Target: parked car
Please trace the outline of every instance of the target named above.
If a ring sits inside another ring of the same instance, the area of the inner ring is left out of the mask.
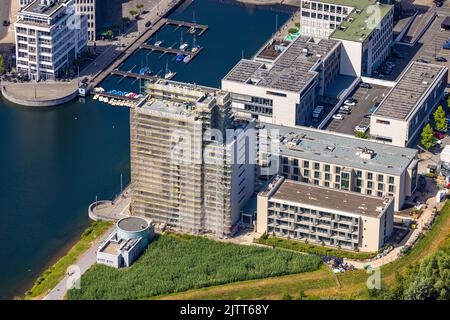
[[[340,109],[339,112],[339,114],[348,115],[352,114],[351,113],[351,110],[349,109]]]
[[[444,134],[437,132],[434,134],[435,138],[440,139],[442,139],[446,136]]]
[[[344,102],[344,105],[349,106],[351,107],[356,106],[356,102],[352,100],[348,99]]]
[[[450,49],[450,42],[448,39],[447,41],[443,43],[443,47],[441,48],[448,50]]]
[[[427,60],[423,59],[417,59],[416,61],[418,62],[427,64],[429,62]]]
[[[447,59],[444,57],[437,57],[436,56],[435,61],[440,62],[447,62]]]
[[[149,21],[145,23],[145,27],[148,28],[153,24],[151,23],[153,22]]]
[[[339,110],[351,111],[349,110],[351,110],[349,106],[344,105],[342,106],[341,106]]]
[[[342,120],[344,119],[344,115],[342,114],[335,114],[331,117],[334,119],[338,120]]]
[[[361,88],[371,89],[372,87],[371,85],[367,83],[361,82],[359,85],[360,89]]]
[[[8,27],[10,25],[10,21],[4,20],[3,22],[3,26],[6,27]]]
[[[355,131],[358,132],[360,132],[365,133],[368,129],[368,127],[362,125],[358,125],[355,127]]]

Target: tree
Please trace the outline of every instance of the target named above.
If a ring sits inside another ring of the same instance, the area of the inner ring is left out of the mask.
[[[434,134],[430,124],[427,124],[424,128],[421,134],[422,140],[421,139],[421,144],[428,150],[433,147],[434,147],[436,143],[434,138]]]
[[[440,104],[439,106],[433,115],[434,120],[435,124],[437,130],[442,131],[446,131],[448,126],[447,124],[445,112]]]
[[[359,131],[358,130],[355,134],[356,137],[364,139],[368,139],[369,138],[367,134],[363,132]]]
[[[133,9],[129,10],[129,13],[131,17],[131,18],[135,18],[138,14],[140,12],[136,11],[138,10]]]
[[[144,4],[140,4],[142,3],[138,4],[137,3],[136,8],[139,12],[140,15],[142,12],[143,7],[144,9]]]
[[[5,71],[4,62],[4,58],[2,54],[0,54],[0,74],[4,73]]]

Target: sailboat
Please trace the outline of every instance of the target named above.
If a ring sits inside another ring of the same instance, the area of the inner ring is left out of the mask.
[[[154,45],[154,46],[159,47],[160,47],[163,42],[163,40],[158,40],[158,34],[156,34],[156,41]]]
[[[193,26],[187,31],[191,34],[195,35],[196,31],[195,13],[195,10],[193,13],[193,20],[194,26]]]
[[[181,37],[179,49],[181,50],[185,50],[189,47],[188,43],[184,42],[183,41],[183,32],[181,32]]]
[[[166,69],[165,73],[164,78],[168,80],[172,79],[176,74],[176,72],[173,72],[168,69],[168,61],[166,61]]]

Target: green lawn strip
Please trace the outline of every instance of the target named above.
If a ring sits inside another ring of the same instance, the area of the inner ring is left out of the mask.
[[[186,292],[156,297],[152,299],[161,299],[168,300],[172,299],[195,300],[223,300],[270,299],[281,299],[283,294],[288,293],[292,298],[297,299],[307,290],[318,288],[328,288],[336,285],[335,280],[328,267],[322,264],[319,270],[306,273],[264,279],[243,281],[232,284],[228,284],[188,291]]]
[[[272,297],[276,296],[281,299],[285,293],[289,293],[294,299],[301,289],[306,291],[307,298],[322,299],[370,299],[366,284],[369,275],[364,269],[337,274],[342,286],[339,290],[330,271],[323,275],[323,279],[305,280],[312,273],[272,278],[270,282],[266,280],[256,280],[249,282],[247,286],[243,286],[239,283],[225,285],[187,292],[158,298],[167,299],[220,299],[224,297],[231,299],[255,299],[263,297]],[[394,279],[396,271],[402,272],[413,263],[420,262],[440,249],[450,248],[450,239],[449,235],[450,225],[450,203],[447,202],[428,233],[419,239],[409,253],[397,260],[381,267],[382,287],[389,285]],[[290,279],[289,283],[283,280]],[[326,267],[322,265],[321,269]]]
[[[45,294],[57,285],[60,280],[64,277],[68,267],[76,262],[79,257],[91,247],[93,241],[103,234],[112,224],[111,222],[101,221],[96,221],[87,229],[83,233],[80,240],[73,246],[65,256],[60,259],[53,265],[45,271],[44,271],[42,275],[38,277],[31,289],[25,293],[25,299],[31,299],[39,297]]]
[[[300,242],[295,240],[285,239],[274,237],[269,237],[267,238],[261,237],[255,240],[256,243],[297,251],[302,252],[311,253],[315,253],[320,255],[333,256],[341,258],[345,258],[357,260],[363,260],[372,258],[376,256],[379,252],[354,252],[335,249],[323,246]]]
[[[288,251],[254,246],[246,246],[220,242],[207,239],[203,237],[181,235],[163,234],[153,241],[147,250],[129,269],[117,269],[101,265],[95,265],[83,275],[81,281],[83,285],[80,290],[69,290],[67,299],[141,299],[206,287],[255,279],[260,279],[291,274],[295,274],[317,270],[321,264],[320,258],[312,255],[306,255]]]

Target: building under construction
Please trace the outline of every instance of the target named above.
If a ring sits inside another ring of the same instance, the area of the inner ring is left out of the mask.
[[[255,167],[249,156],[253,153],[256,144],[249,141],[246,133],[255,123],[238,121],[232,117],[230,94],[220,90],[160,79],[146,84],[146,90],[149,98],[146,104],[131,109],[131,164],[132,214],[146,217],[161,227],[194,234],[211,233],[218,238],[232,234],[237,224],[241,208],[253,194]],[[235,133],[230,137],[229,132]]]

